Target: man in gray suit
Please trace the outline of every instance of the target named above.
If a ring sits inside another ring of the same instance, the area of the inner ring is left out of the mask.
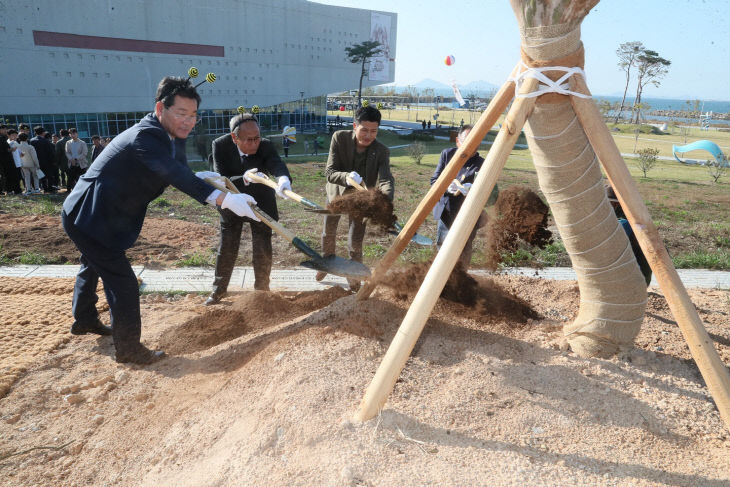
[[[333,133],[325,174],[327,179],[326,188],[328,202],[352,189],[347,182],[347,177],[369,188],[376,188],[392,200],[394,195],[394,180],[390,170],[389,149],[376,139],[381,119],[381,112],[372,106],[358,108],[354,118],[353,130],[343,130]],[[348,249],[350,259],[362,262],[362,248],[366,225],[364,221],[349,218]],[[325,215],[322,238],[322,250],[325,256],[335,254],[337,229],[340,215]],[[351,289],[355,291],[359,289],[360,281],[348,280]],[[316,280],[322,280],[327,274],[321,271],[316,274]]]

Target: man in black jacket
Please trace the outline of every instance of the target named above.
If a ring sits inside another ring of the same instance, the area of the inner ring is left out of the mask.
[[[163,357],[163,352],[148,349],[141,344],[141,321],[137,278],[125,254],[139,236],[149,203],[162,194],[169,184],[202,203],[228,208],[240,215],[256,218],[249,205],[254,199],[247,195],[225,194],[204,181],[187,167],[184,155],[185,140],[196,123],[200,97],[188,78],[166,77],[159,84],[156,95],[155,111],[116,137],[102,152],[77,183],[63,204],[62,221],[64,229],[81,252],[81,265],[75,283],[72,309],[75,321],[70,332],[76,335],[88,334],[112,335],[116,351],[116,361],[149,364]],[[99,322],[96,291],[99,278],[102,279],[111,317],[111,329]]]
[[[58,187],[62,185],[69,191],[68,182],[68,159],[65,152],[66,142],[72,139],[71,138],[67,129],[61,129],[60,133],[61,137],[55,145],[56,161],[60,174]]]
[[[50,141],[45,137],[46,130],[41,126],[36,126],[34,129],[35,136],[28,142],[35,148],[39,163],[40,169],[44,172],[44,177],[40,179],[40,185],[45,193],[56,192],[56,182],[54,178],[55,168],[55,160],[54,147]]]
[[[246,173],[259,172],[272,175],[278,179],[279,189],[275,192],[284,198],[283,189],[291,189],[290,173],[280,158],[272,142],[261,138],[258,122],[255,116],[245,112],[230,119],[230,133],[213,141],[212,146],[214,171],[229,178],[236,178],[233,182],[241,193],[249,194],[255,198],[259,207],[273,219],[278,220],[278,211],[274,189],[262,184],[251,184],[246,178]],[[226,293],[232,272],[239,251],[243,222],[250,223],[252,238],[252,261],[255,278],[254,289],[268,291],[272,261],[272,230],[263,223],[240,217],[227,210],[220,210],[220,242],[217,254],[213,290],[205,305],[217,304]]]

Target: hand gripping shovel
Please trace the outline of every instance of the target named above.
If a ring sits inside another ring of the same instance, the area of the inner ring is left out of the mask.
[[[297,202],[302,204],[307,210],[315,213],[328,214],[334,214],[329,210],[320,206],[304,197],[290,190],[285,189],[284,194],[288,197]],[[255,183],[263,184],[268,186],[275,190],[278,189],[278,185],[273,181],[267,177],[258,176],[255,172],[251,172],[248,176],[249,179]],[[243,176],[237,176],[231,179],[243,178]]]
[[[422,246],[430,246],[433,244],[432,240],[417,233],[411,238],[411,242],[415,243]],[[360,184],[355,182],[355,181],[347,175],[346,180],[348,184],[361,191],[367,191],[367,188]],[[403,225],[398,222],[394,222],[393,226],[396,230],[388,230],[388,233],[395,235],[398,235],[403,228]]]
[[[352,279],[362,280],[370,277],[370,270],[362,263],[333,256],[323,257],[310,247],[303,241],[272,218],[255,205],[250,205],[258,218],[274,231],[287,240],[295,247],[311,259],[299,264],[304,267]],[[238,189],[224,176],[222,181],[218,178],[205,178],[205,181],[220,190],[226,192],[239,193]]]

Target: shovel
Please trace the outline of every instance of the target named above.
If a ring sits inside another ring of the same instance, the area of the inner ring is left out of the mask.
[[[422,246],[429,246],[433,245],[432,240],[428,238],[417,233],[415,233],[411,239],[411,242],[415,243]],[[346,180],[348,184],[361,191],[367,191],[366,187],[356,182],[351,178],[347,175]],[[396,230],[388,230],[388,233],[395,235],[399,234],[403,228],[403,225],[398,222],[394,222],[393,226]]]
[[[311,259],[300,263],[301,266],[339,276],[359,280],[370,278],[370,271],[364,264],[332,255],[332,256],[323,257],[298,237],[264,212],[258,206],[251,204],[252,210],[260,220],[281,236],[290,242],[297,249],[309,257]],[[205,178],[205,181],[221,191],[233,193],[240,193],[234,184],[227,178]]]
[[[333,214],[330,210],[320,206],[304,197],[290,190],[285,189],[283,192],[288,197],[295,201],[304,205],[307,211],[324,214]],[[248,176],[253,182],[266,185],[275,190],[278,189],[278,185],[273,181],[267,177],[260,177],[254,171]],[[231,180],[244,178],[242,176],[234,176]]]

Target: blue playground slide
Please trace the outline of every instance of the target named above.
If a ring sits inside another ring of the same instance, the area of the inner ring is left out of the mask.
[[[716,161],[720,163],[726,163],[725,157],[719,146],[714,142],[707,140],[701,140],[682,146],[673,145],[673,153],[676,160],[681,163],[687,163],[687,161],[679,158],[677,153],[684,153],[696,150],[704,150],[712,154]]]

